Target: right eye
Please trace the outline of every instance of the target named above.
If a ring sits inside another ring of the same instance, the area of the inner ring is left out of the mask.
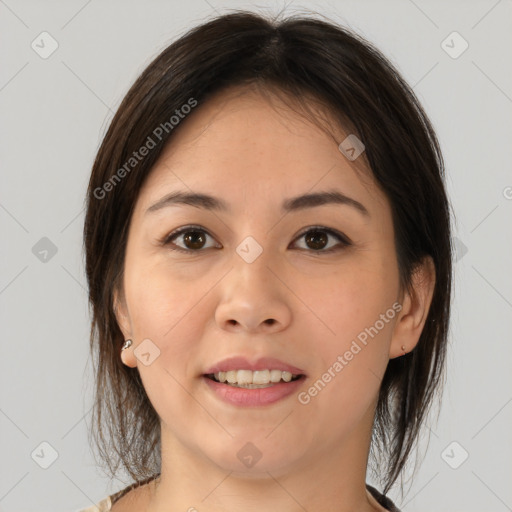
[[[205,248],[204,247],[207,237],[213,238],[205,229],[200,226],[186,226],[174,231],[166,236],[162,241],[162,245],[169,246],[169,250],[175,250],[186,253],[197,252]],[[183,246],[176,245],[173,241],[181,237]]]

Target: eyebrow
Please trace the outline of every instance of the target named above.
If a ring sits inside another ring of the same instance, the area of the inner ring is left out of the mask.
[[[336,190],[330,190],[314,193],[306,194],[287,199],[283,201],[281,208],[281,213],[287,213],[330,204],[341,205],[346,205],[354,208],[360,213],[367,217],[370,217],[369,212],[364,205],[352,198]],[[231,212],[229,205],[224,200],[202,193],[191,193],[183,191],[175,191],[168,194],[159,200],[147,209],[145,214],[158,211],[163,208],[175,205],[186,205],[221,212]]]

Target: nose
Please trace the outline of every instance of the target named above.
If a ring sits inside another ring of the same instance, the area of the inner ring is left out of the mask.
[[[292,316],[290,306],[291,294],[278,272],[271,267],[271,261],[265,256],[265,250],[254,262],[248,263],[237,256],[234,260],[234,266],[219,285],[221,290],[221,298],[215,313],[216,324],[222,329],[237,332],[245,331],[254,334],[261,333],[268,334],[280,331],[287,328],[291,321]]]

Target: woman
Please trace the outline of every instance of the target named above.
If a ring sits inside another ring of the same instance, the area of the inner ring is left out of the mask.
[[[328,22],[295,16],[278,22],[248,12],[234,12],[198,26],[169,46],[143,71],[122,102],[99,149],[90,178],[84,234],[87,273],[93,317],[91,340],[97,373],[94,435],[103,460],[113,477],[123,468],[135,482],[97,504],[100,511],[213,511],[251,510],[398,511],[386,494],[404,469],[443,377],[449,318],[452,274],[449,205],[445,189],[443,160],[433,128],[410,88],[377,49],[357,35]],[[382,486],[382,492],[365,483],[368,466]]]

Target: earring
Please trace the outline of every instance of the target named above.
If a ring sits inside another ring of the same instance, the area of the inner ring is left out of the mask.
[[[124,350],[132,345],[133,341],[130,339],[128,339],[128,341],[127,339],[123,345],[121,350]]]
[[[404,344],[401,348],[403,352],[402,356],[403,355],[406,355],[406,348]]]

